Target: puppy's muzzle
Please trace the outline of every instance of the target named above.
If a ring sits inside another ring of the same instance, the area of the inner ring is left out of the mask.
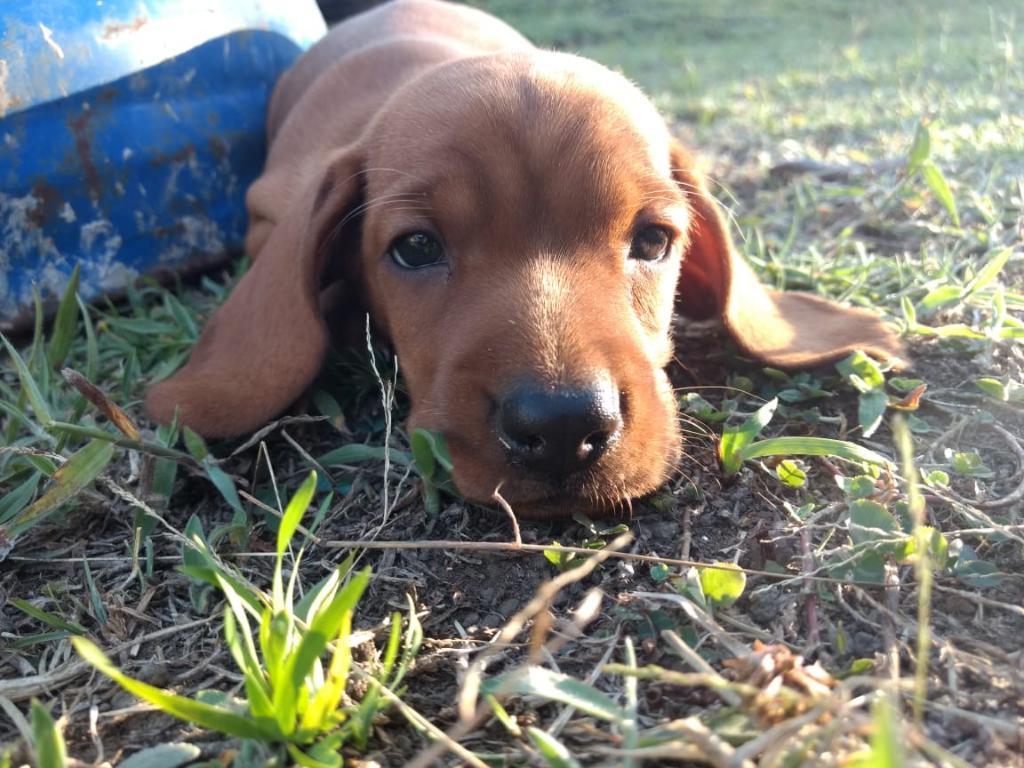
[[[506,393],[499,404],[497,416],[497,432],[510,464],[553,483],[559,483],[593,465],[619,438],[623,425],[619,390],[609,383],[592,382],[585,385],[560,385],[553,387],[531,383],[520,385]]]

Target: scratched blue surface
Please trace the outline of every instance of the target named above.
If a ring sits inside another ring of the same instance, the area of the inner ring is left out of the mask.
[[[122,56],[75,80],[64,78],[62,88],[98,83],[59,97],[32,88],[30,70],[16,71],[9,57],[0,72],[7,75],[6,91],[0,88],[0,271],[0,329],[21,326],[31,317],[34,286],[49,300],[61,294],[76,262],[82,265],[80,293],[86,298],[116,291],[141,275],[208,262],[241,248],[245,226],[244,191],[261,170],[265,151],[265,110],[275,80],[317,35],[288,34],[268,29],[230,31],[145,68],[107,80],[134,63]],[[48,26],[37,42],[51,58],[56,43],[66,61],[74,50]],[[120,37],[141,33],[126,22],[115,30]]]

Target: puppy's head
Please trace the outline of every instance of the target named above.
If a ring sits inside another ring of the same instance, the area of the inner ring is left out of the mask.
[[[393,342],[412,397],[411,426],[443,430],[451,447],[457,485],[470,499],[489,500],[497,489],[518,511],[542,513],[570,501],[601,509],[654,488],[665,476],[679,449],[672,393],[663,370],[671,355],[670,326],[679,264],[688,243],[691,212],[673,176],[669,135],[651,105],[625,80],[592,63],[567,55],[530,53],[465,60],[446,66],[397,95],[377,120],[367,154],[366,210],[362,233],[363,269],[374,319]]]
[[[797,365],[834,358],[857,346],[892,349],[891,336],[870,316],[858,315],[850,333],[851,312],[814,298],[766,293],[735,253],[720,218],[688,156],[676,146],[650,103],[628,81],[589,61],[564,54],[531,52],[471,58],[440,66],[393,95],[357,145],[337,151],[270,233],[254,267],[210,323],[185,370],[152,391],[148,403],[155,416],[166,418],[179,403],[186,421],[207,434],[244,433],[281,410],[310,382],[322,357],[327,334],[316,301],[324,272],[345,272],[355,281],[375,323],[395,347],[412,399],[411,427],[436,428],[448,437],[458,488],[470,499],[489,502],[497,490],[522,515],[612,511],[621,501],[651,491],[666,478],[680,450],[674,398],[664,370],[673,352],[669,329],[675,308],[695,316],[721,315],[742,346],[761,358]],[[241,379],[239,365],[262,363],[262,380]]]

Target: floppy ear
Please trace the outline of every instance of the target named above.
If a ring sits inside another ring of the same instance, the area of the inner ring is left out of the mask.
[[[182,423],[207,437],[225,437],[249,433],[280,413],[298,397],[317,375],[328,345],[328,334],[319,306],[320,279],[326,255],[325,242],[333,238],[343,211],[353,205],[359,192],[357,155],[354,150],[342,150],[326,164],[326,169],[309,180],[272,227],[260,221],[262,242],[253,264],[226,301],[210,318],[186,365],[172,377],[149,388],[145,407],[155,421],[170,422],[177,406]]]
[[[875,315],[865,310],[849,308],[808,293],[767,290],[733,246],[727,225],[707,189],[704,179],[695,169],[691,155],[677,143],[672,150],[673,175],[686,195],[691,209],[690,240],[683,262],[676,296],[676,313],[696,319],[707,319],[718,316],[743,350],[758,360],[784,368],[802,368],[840,359],[858,348],[881,360],[899,360],[902,348],[895,334]]]

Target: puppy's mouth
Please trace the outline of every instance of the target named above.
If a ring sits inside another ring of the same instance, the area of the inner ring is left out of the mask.
[[[542,387],[518,384],[503,391],[503,396],[477,399],[475,408],[456,408],[450,398],[443,399],[446,406],[428,414],[445,435],[454,467],[452,480],[465,499],[492,507],[508,505],[520,519],[568,518],[578,511],[597,518],[631,516],[631,500],[653,491],[667,475],[679,437],[673,429],[673,402],[659,397],[637,398],[636,387],[618,388],[599,381],[586,386]],[[423,410],[410,416],[410,426],[421,426]]]
[[[467,498],[492,506],[507,504],[516,515],[525,519],[567,518],[578,512],[605,517],[630,513],[632,495],[624,483],[613,483],[608,477],[615,476],[616,458],[614,451],[610,449],[599,460],[586,468],[555,479],[544,474],[533,472],[519,464],[505,461],[498,473],[493,473],[494,468],[461,466],[471,472],[459,473],[460,465],[456,459],[456,483]],[[497,480],[483,485],[484,472]],[[480,472],[480,482],[473,477],[473,468]]]
[[[495,502],[499,494],[517,516],[528,519],[567,518],[577,513],[603,517],[632,516],[632,501],[629,495],[609,496],[591,492],[574,492],[571,488],[552,489],[549,493],[531,494],[520,496],[514,499],[506,499],[500,487],[495,496]]]

